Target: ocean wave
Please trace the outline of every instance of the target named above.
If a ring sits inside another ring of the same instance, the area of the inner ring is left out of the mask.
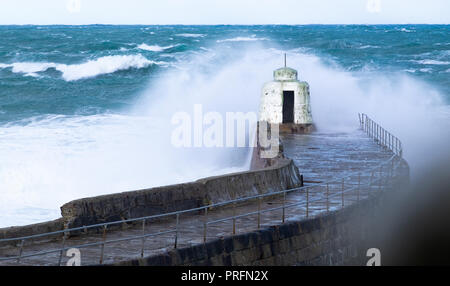
[[[442,61],[436,60],[427,59],[425,60],[415,60],[414,62],[425,65],[450,65],[450,62],[446,61]]]
[[[433,70],[430,68],[423,68],[418,70],[421,72],[424,73],[431,73]]]
[[[364,45],[356,48],[360,49],[364,49],[375,48],[379,48],[379,46],[368,45]]]
[[[0,68],[12,68],[12,72],[17,73],[22,73],[28,76],[36,77],[40,76],[36,73],[40,72],[45,71],[50,68],[56,68],[57,64],[53,63],[33,62],[17,62],[19,63],[7,64],[0,64]]]
[[[179,34],[176,34],[176,36],[185,37],[196,38],[203,37],[207,36],[205,34],[201,34],[187,33],[183,33]]]
[[[125,55],[121,56],[119,55],[102,57],[95,60],[91,60],[84,63],[70,65],[57,63],[39,62],[22,62],[10,64],[0,64],[0,68],[12,68],[12,72],[17,73],[23,73],[28,76],[38,76],[37,72],[43,72],[51,68],[53,68],[61,72],[64,80],[69,81],[74,81],[86,78],[91,78],[100,75],[113,73],[117,71],[130,69],[131,68],[144,68],[154,64],[165,64],[162,62],[157,62],[149,60],[141,55]]]
[[[148,45],[144,43],[143,43],[137,47],[138,49],[155,52],[161,52],[165,50],[179,46],[179,44],[175,45],[171,45],[163,47],[162,47],[158,45]]]
[[[415,32],[415,30],[405,29],[407,28],[402,28],[398,30],[398,31],[410,33],[411,32]]]
[[[258,41],[269,40],[266,38],[258,38],[254,36],[250,37],[237,37],[228,39],[218,40],[217,39],[217,43],[228,42],[233,42],[250,41]]]

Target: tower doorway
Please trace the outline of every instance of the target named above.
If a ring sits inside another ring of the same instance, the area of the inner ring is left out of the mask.
[[[283,116],[283,123],[293,123],[294,121],[294,91],[283,91],[283,110],[282,108]]]

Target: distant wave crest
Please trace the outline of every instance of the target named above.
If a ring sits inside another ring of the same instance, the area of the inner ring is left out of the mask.
[[[180,34],[176,34],[176,36],[184,37],[193,38],[199,38],[207,36],[204,34],[187,33],[182,33]]]
[[[138,46],[138,49],[155,52],[161,52],[167,49],[173,48],[178,46],[180,45],[171,45],[163,47],[162,47],[158,45],[148,45],[144,43],[142,43],[142,44]]]
[[[21,62],[10,64],[0,64],[0,68],[12,68],[13,73],[23,73],[28,76],[37,76],[37,72],[42,72],[47,70],[53,68],[61,72],[64,80],[69,81],[74,81],[86,78],[97,77],[95,76],[113,73],[117,71],[130,69],[131,68],[144,68],[154,64],[162,64],[162,62],[155,62],[150,60],[139,54],[137,55],[118,55],[101,57],[97,59],[88,61],[84,63],[70,65],[57,63],[39,62]]]
[[[415,62],[425,65],[450,65],[450,62],[446,61],[442,61],[436,60],[426,59],[428,60],[421,60],[415,61]]]
[[[218,43],[227,42],[241,42],[254,41],[258,41],[267,40],[267,38],[258,38],[254,36],[250,37],[238,37],[227,39],[221,40],[217,40]]]

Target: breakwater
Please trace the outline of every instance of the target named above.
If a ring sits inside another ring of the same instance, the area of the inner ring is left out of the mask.
[[[129,219],[194,208],[248,196],[273,192],[302,186],[302,178],[295,164],[290,159],[280,158],[269,167],[262,169],[210,177],[187,183],[126,192],[75,200],[66,204],[61,207],[62,218],[53,221],[18,227],[12,227],[0,229],[0,239],[13,238],[57,231],[67,228],[80,227],[95,224]]]

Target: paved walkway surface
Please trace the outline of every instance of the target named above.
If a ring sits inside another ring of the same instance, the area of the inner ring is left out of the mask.
[[[283,136],[284,151],[287,157],[292,158],[303,175],[307,185],[315,186],[308,191],[302,190],[289,193],[285,198],[281,195],[273,198],[260,201],[256,200],[244,205],[216,209],[208,211],[207,219],[209,223],[207,228],[206,239],[211,240],[233,234],[233,219],[212,224],[211,221],[231,217],[235,214],[240,214],[280,207],[279,209],[262,213],[259,217],[255,214],[236,219],[234,223],[235,234],[257,230],[259,220],[261,228],[282,223],[283,219],[283,204],[285,208],[284,213],[285,222],[302,219],[307,216],[314,216],[327,211],[327,193],[328,195],[328,210],[339,209],[367,196],[371,192],[376,191],[376,186],[369,188],[363,186],[371,180],[367,170],[376,166],[390,158],[392,154],[376,144],[361,131],[357,131],[350,133],[316,133],[308,135],[289,135]],[[104,255],[103,263],[112,263],[140,257],[144,247],[144,255],[147,256],[165,251],[174,247],[175,241],[175,232],[145,238],[144,242],[141,238],[132,240],[106,244],[103,251]],[[204,214],[197,213],[189,215],[181,215],[179,223],[177,244],[179,248],[202,243],[204,238]],[[106,240],[119,239],[153,233],[167,232],[175,229],[176,222],[175,218],[163,221],[147,221],[144,231],[141,224],[120,230],[111,230],[106,233]],[[19,261],[0,261],[0,265],[58,265],[61,252],[32,257],[24,258]],[[26,255],[43,251],[61,248],[62,240],[53,241],[30,243],[24,245],[22,254]],[[99,264],[102,251],[100,245],[90,247],[80,248],[82,265]],[[72,237],[65,242],[66,247],[76,246],[82,244],[100,242],[104,239],[101,233]],[[326,186],[317,184],[333,179],[365,171],[360,177],[356,174],[344,180],[345,189],[354,186],[357,190],[345,194],[342,200],[342,180],[329,184],[328,193]],[[9,256],[17,256],[21,250],[17,247],[0,248],[0,257]],[[60,265],[65,265],[68,259],[64,251]],[[361,187],[357,189],[358,181]]]

